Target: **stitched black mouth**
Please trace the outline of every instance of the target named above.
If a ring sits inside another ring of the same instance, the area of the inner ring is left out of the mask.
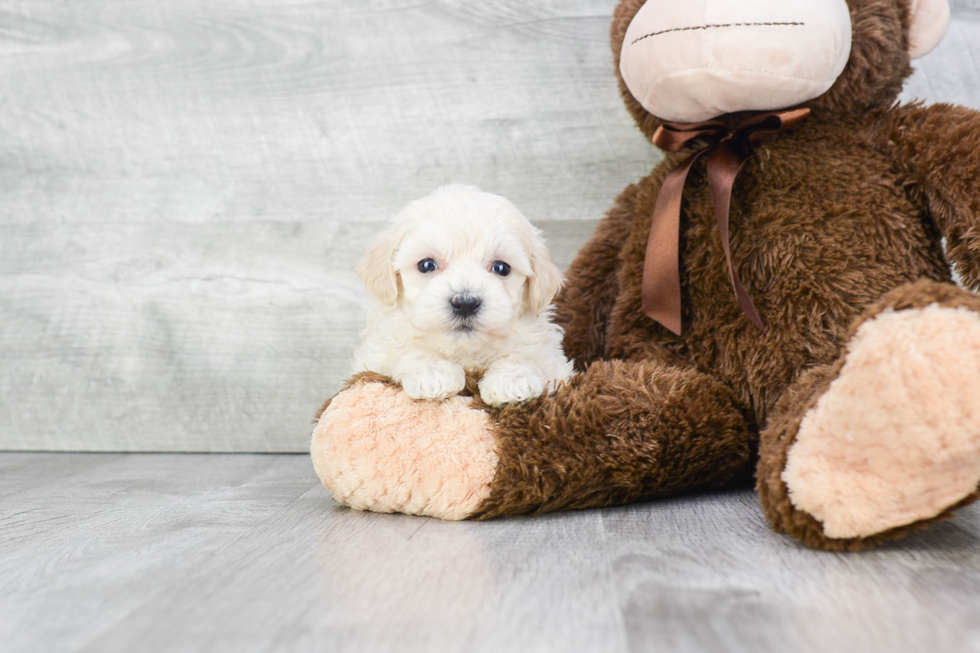
[[[714,24],[677,28],[673,28],[648,34],[638,38],[631,42],[631,45],[643,40],[649,38],[669,33],[678,32],[702,30],[721,28],[751,27],[768,26],[805,26],[804,22],[754,22],[752,23],[740,23]]]

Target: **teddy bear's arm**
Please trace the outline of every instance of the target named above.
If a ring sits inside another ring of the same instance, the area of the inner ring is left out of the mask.
[[[576,369],[582,371],[605,354],[606,325],[618,293],[618,256],[633,227],[636,187],[631,185],[623,192],[607,215],[598,225],[593,235],[579,251],[566,273],[564,286],[555,301],[555,322],[564,329],[563,347],[567,358],[574,359]]]
[[[946,239],[947,257],[961,276],[965,286],[972,289],[980,288],[980,113],[964,107],[945,104],[926,106],[912,104],[894,107],[879,121],[876,136],[880,146],[890,150],[900,167],[908,176],[907,181],[914,192],[921,194],[936,225]]]

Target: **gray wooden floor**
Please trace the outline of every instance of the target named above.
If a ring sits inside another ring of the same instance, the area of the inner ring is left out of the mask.
[[[811,552],[768,531],[751,490],[733,491],[611,509],[477,523],[353,512],[330,501],[303,455],[69,454],[0,453],[0,649],[7,653],[205,651],[209,653],[265,651],[543,651],[706,651],[980,652],[980,509],[968,508],[955,520],[883,550],[855,555]]]

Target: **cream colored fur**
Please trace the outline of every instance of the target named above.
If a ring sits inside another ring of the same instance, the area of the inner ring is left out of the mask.
[[[843,70],[849,56],[852,29],[846,0],[648,0],[631,22],[624,41],[620,69],[631,92],[649,112],[666,120],[686,122],[702,121],[733,111],[780,109],[796,105],[826,93]]]
[[[941,42],[948,28],[951,16],[950,8],[948,0],[912,0],[911,10],[912,18],[910,29],[910,55],[913,59],[921,57],[931,51]]]
[[[467,408],[472,398],[454,397],[442,402],[417,402],[395,388],[378,383],[367,383],[341,392],[320,418],[312,436],[311,455],[316,473],[335,499],[355,509],[423,515],[450,520],[468,518],[488,495],[498,461],[493,446],[492,425],[485,411]]]
[[[846,66],[850,53],[852,29],[847,0],[647,0],[629,25],[620,58],[620,71],[632,95],[651,113],[667,121],[698,122],[727,113],[750,110],[778,110],[802,104],[828,91]],[[918,58],[935,47],[944,36],[949,20],[948,0],[912,0],[910,34],[910,55]]]
[[[480,397],[490,405],[524,401],[553,388],[572,374],[572,366],[562,353],[562,330],[550,322],[550,303],[560,286],[561,277],[539,233],[508,200],[467,186],[451,185],[411,204],[395,217],[391,227],[378,237],[367,259],[358,267],[362,278],[378,300],[371,308],[362,341],[355,355],[354,372],[371,371],[391,377],[413,398],[439,400],[458,394],[464,388],[467,371],[481,374]],[[450,300],[462,292],[481,299],[478,313],[463,322],[452,311]],[[418,262],[431,258],[439,268],[429,273],[419,272]],[[492,265],[501,260],[511,267],[507,277],[494,273]]]
[[[826,536],[834,538],[864,537],[935,516],[974,492],[980,481],[980,315],[964,308],[955,309],[930,306],[925,309],[883,313],[861,326],[852,342],[840,375],[803,420],[782,476],[794,505],[822,522]]]

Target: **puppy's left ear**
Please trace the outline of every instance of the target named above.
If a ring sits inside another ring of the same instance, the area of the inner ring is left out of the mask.
[[[391,228],[376,237],[366,258],[359,262],[355,270],[370,292],[386,305],[391,306],[395,305],[398,293],[398,280],[392,262],[397,241]]]
[[[543,310],[549,306],[562,285],[563,275],[554,262],[541,234],[535,233],[531,254],[531,274],[527,280],[527,301],[529,310],[535,315],[540,315]]]

